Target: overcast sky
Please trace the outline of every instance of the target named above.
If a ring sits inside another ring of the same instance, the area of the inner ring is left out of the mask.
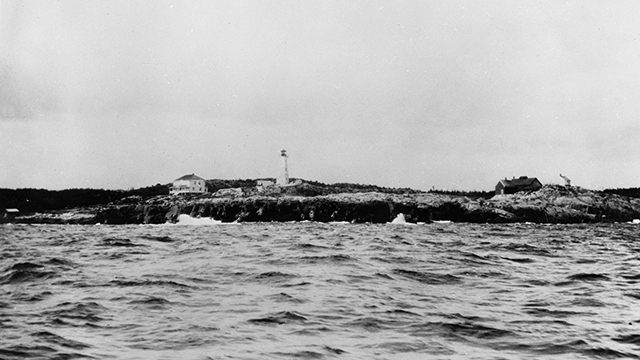
[[[538,177],[543,183],[564,183],[559,173],[570,177],[574,185],[592,188],[640,187],[640,1],[392,1],[118,1],[0,1],[0,187],[61,189],[79,187],[121,189],[167,183],[189,172],[208,179],[276,177],[280,170],[280,149],[289,151],[290,176],[329,183],[349,182],[421,189],[491,190],[501,178],[525,175]]]

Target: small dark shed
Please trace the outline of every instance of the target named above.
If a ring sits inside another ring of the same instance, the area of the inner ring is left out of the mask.
[[[499,181],[495,188],[496,195],[505,194],[511,194],[522,191],[534,191],[539,189],[543,186],[541,182],[536,178],[530,178],[526,176],[522,176],[516,179],[515,177],[511,180],[504,179]]]

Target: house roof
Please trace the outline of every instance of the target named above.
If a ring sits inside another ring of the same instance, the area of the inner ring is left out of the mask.
[[[181,177],[173,181],[190,180],[204,180],[204,179],[192,173],[193,174],[188,174]]]
[[[504,180],[500,180],[500,183],[502,183],[504,187],[523,187],[530,186],[536,182],[540,183],[540,181],[536,178],[535,177],[531,178],[524,176],[521,177],[517,179],[508,180],[506,179]]]

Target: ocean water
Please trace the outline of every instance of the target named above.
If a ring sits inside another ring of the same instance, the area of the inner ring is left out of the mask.
[[[111,226],[0,225],[0,359],[615,359],[640,358],[640,226],[632,224],[590,225],[558,225],[394,224],[248,223],[211,225]]]

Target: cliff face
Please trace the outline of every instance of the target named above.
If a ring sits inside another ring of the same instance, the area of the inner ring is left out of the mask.
[[[205,217],[227,222],[312,221],[324,222],[383,223],[391,222],[398,214],[403,213],[407,222],[428,222],[436,220],[447,220],[458,222],[491,223],[517,222],[556,223],[624,222],[640,218],[640,199],[609,194],[577,188],[551,185],[534,192],[523,192],[510,195],[499,195],[489,199],[471,199],[466,197],[428,193],[415,193],[403,195],[376,192],[336,194],[317,196],[304,196],[280,194],[258,195],[248,195],[238,192],[223,195],[219,194],[172,196],[157,196],[144,201],[141,197],[125,198],[109,205],[98,206],[89,210],[82,208],[82,216],[71,216],[73,212],[41,214],[16,220],[15,222],[44,223],[158,224],[177,221],[179,214],[188,214],[193,217]]]
[[[426,193],[405,195],[372,193],[354,193],[307,197],[299,196],[252,196],[218,197],[205,196],[189,197],[157,197],[142,203],[109,206],[96,214],[96,222],[111,224],[136,223],[156,223],[175,222],[180,214],[188,214],[193,217],[208,217],[225,222],[290,221],[301,221],[305,220],[322,222],[341,221],[357,223],[388,223],[402,212],[408,222],[429,222],[433,220],[449,220],[459,222],[495,223],[506,222],[567,223],[602,222],[626,222],[640,217],[640,199],[630,198],[577,188],[558,186],[545,186],[539,191],[496,196],[488,200]]]
[[[376,193],[361,193],[359,194],[346,194],[310,197],[292,196],[271,197],[265,196],[233,197],[216,198],[203,196],[190,198],[168,197],[156,198],[143,204],[135,204],[115,205],[98,212],[95,218],[96,222],[111,224],[136,223],[156,223],[175,222],[180,214],[188,214],[193,217],[207,217],[226,222],[234,222],[305,221],[303,220],[324,222],[341,221],[360,223],[388,223],[400,213],[404,213],[407,220],[414,222],[431,222],[431,213],[427,208],[416,202]]]

